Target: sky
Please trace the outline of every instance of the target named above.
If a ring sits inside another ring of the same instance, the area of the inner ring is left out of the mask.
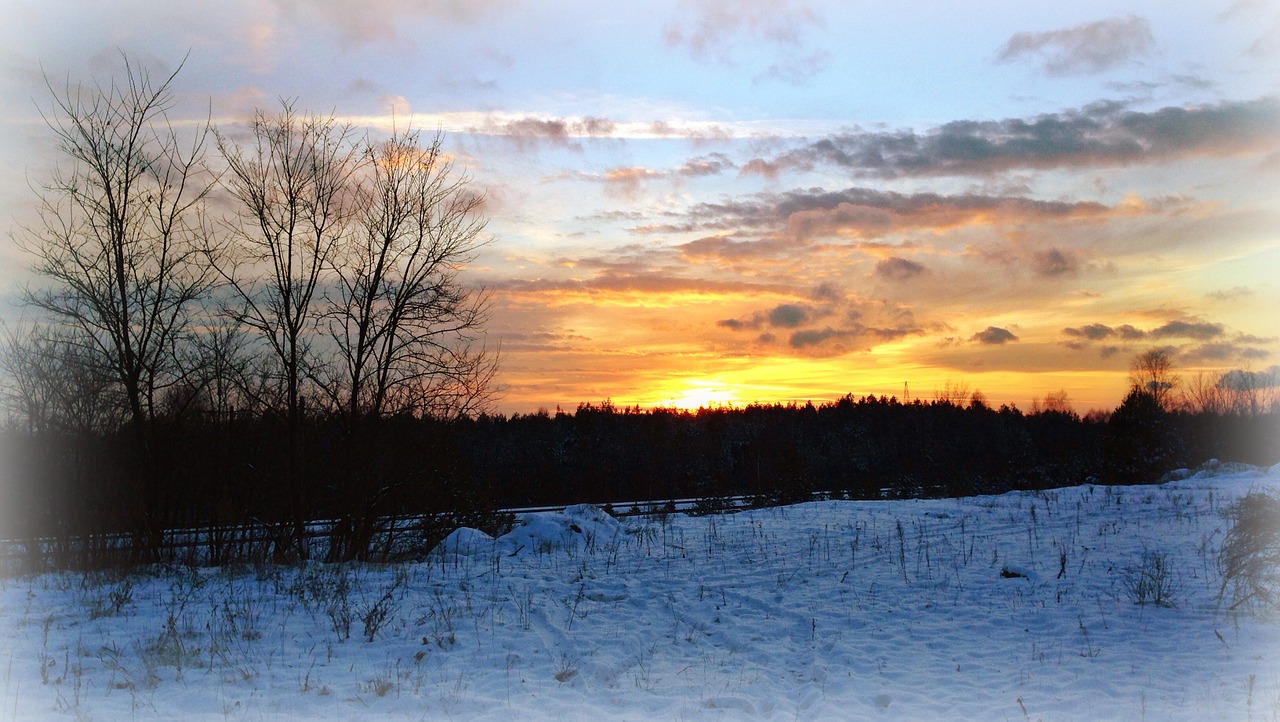
[[[232,127],[282,101],[357,124],[374,136],[405,126],[445,133],[445,146],[484,196],[490,239],[464,277],[492,294],[486,344],[502,354],[497,410],[514,414],[601,401],[648,407],[833,400],[847,393],[930,399],[949,385],[981,390],[991,403],[1029,407],[1034,399],[1065,390],[1077,410],[1114,407],[1125,394],[1130,360],[1149,348],[1168,348],[1182,377],[1237,368],[1261,371],[1280,364],[1280,2],[808,2],[804,0],[659,0],[641,3],[510,0],[228,0],[224,2],[0,0],[0,213],[0,311],[12,318],[29,262],[12,240],[36,204],[32,187],[58,160],[42,116],[53,86],[120,75],[123,56],[158,73],[181,66],[173,115]]]

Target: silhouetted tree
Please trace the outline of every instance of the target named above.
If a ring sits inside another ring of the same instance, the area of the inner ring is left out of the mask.
[[[333,255],[334,268],[338,281],[333,307],[328,313],[328,329],[341,361],[329,392],[350,418],[402,413],[454,416],[480,411],[487,400],[493,367],[491,356],[475,348],[474,341],[485,320],[485,297],[461,284],[457,273],[471,261],[483,240],[482,197],[468,191],[466,177],[456,172],[442,152],[439,134],[424,148],[416,132],[405,132],[365,149],[367,176],[357,195],[354,226]]]
[[[48,283],[24,290],[24,302],[47,313],[53,321],[71,330],[65,339],[81,346],[92,362],[118,386],[126,409],[132,443],[132,478],[139,480],[138,509],[153,552],[159,548],[163,531],[161,470],[156,464],[154,438],[159,393],[182,377],[176,350],[187,330],[193,303],[208,291],[211,276],[201,250],[209,236],[202,208],[212,182],[203,165],[208,124],[200,125],[183,140],[168,119],[177,69],[156,83],[147,70],[134,67],[125,56],[123,80],[88,87],[67,85],[61,92],[51,88],[55,106],[46,119],[67,162],[39,186],[41,225],[22,229],[17,244],[35,257],[34,268]]]
[[[1182,440],[1178,438],[1171,416],[1161,405],[1156,395],[1135,386],[1108,420],[1104,444],[1104,456],[1106,468],[1105,483],[1154,483],[1162,474],[1175,468],[1181,463]]]
[[[353,129],[330,118],[297,113],[285,102],[279,115],[271,116],[259,111],[253,123],[251,141],[242,146],[225,132],[217,132],[218,147],[229,167],[225,185],[238,203],[239,221],[231,225],[232,243],[218,271],[239,301],[231,313],[240,322],[258,333],[276,362],[284,393],[287,434],[285,473],[292,528],[292,553],[306,558],[305,526],[308,503],[301,450],[305,386],[316,364],[310,351],[322,312],[320,286],[354,211],[351,178],[359,163],[358,148],[352,141]]]
[[[1172,354],[1170,350],[1165,348],[1152,348],[1134,358],[1131,364],[1129,378],[1130,386],[1152,396],[1160,407],[1167,410],[1171,407],[1173,391],[1180,382],[1180,377],[1173,372]]]

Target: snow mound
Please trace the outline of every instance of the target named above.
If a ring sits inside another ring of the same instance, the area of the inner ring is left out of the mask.
[[[1228,476],[1265,476],[1274,471],[1276,467],[1268,469],[1237,462],[1222,462],[1215,458],[1207,461],[1194,469],[1188,468],[1181,468],[1167,473],[1159,480],[1162,483],[1192,479],[1215,479]]]
[[[512,555],[524,553],[547,553],[558,550],[577,552],[610,542],[623,532],[623,527],[618,521],[594,505],[582,504],[568,507],[561,512],[540,512],[524,514],[517,521],[515,528],[497,539],[498,548]]]
[[[432,552],[433,555],[438,554],[449,556],[469,557],[479,553],[494,550],[494,538],[482,531],[468,527],[460,527],[452,532],[441,541]]]

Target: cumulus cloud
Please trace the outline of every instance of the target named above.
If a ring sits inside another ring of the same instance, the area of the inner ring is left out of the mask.
[[[1280,98],[1265,97],[1253,100],[1224,102],[1214,105],[1170,107],[1148,112],[1132,111],[1119,103],[1103,102],[1059,113],[991,121],[957,120],[926,131],[859,131],[833,135],[769,159],[751,159],[742,166],[742,173],[775,177],[787,170],[808,171],[820,165],[840,167],[857,177],[888,178],[919,176],[966,175],[984,176],[1015,169],[1109,167],[1168,161],[1206,155],[1267,155],[1280,149]]]
[[[1017,341],[1018,337],[1014,334],[1006,329],[992,326],[988,326],[987,328],[973,335],[970,340],[985,345],[1001,345],[1011,341]]]
[[[881,260],[876,264],[875,275],[888,280],[897,281],[906,281],[925,273],[927,269],[922,264],[898,257],[892,257]]]
[[[1155,42],[1149,23],[1136,15],[1121,18],[1112,18],[1046,32],[1020,32],[1009,38],[999,55],[999,62],[1019,61],[1029,58],[1039,60],[1045,73],[1052,76],[1101,73],[1119,66],[1148,53]]]

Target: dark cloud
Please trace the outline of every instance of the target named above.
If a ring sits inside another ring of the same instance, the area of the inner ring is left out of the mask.
[[[1051,76],[1100,73],[1118,66],[1147,53],[1155,42],[1149,23],[1143,18],[1130,16],[1123,18],[1113,18],[1046,32],[1020,32],[1009,38],[1001,52],[998,61],[1006,62],[1032,58],[1040,60],[1044,71]]]
[[[811,297],[816,301],[831,303],[842,301],[843,295],[835,286],[823,282],[811,292]]]
[[[1089,340],[1101,340],[1111,336],[1116,332],[1112,328],[1103,324],[1094,323],[1080,328],[1067,328],[1063,329],[1063,333],[1069,336],[1085,338]]]
[[[1085,326],[1064,328],[1063,333],[1067,336],[1095,341],[1111,338],[1118,338],[1124,341],[1136,341],[1147,339],[1183,338],[1202,341],[1221,337],[1226,333],[1223,324],[1196,321],[1174,320],[1148,331],[1141,330],[1129,324],[1125,324],[1115,328],[1099,323],[1090,324]]]
[[[1205,363],[1242,362],[1252,362],[1267,359],[1272,355],[1269,351],[1250,346],[1227,342],[1206,343],[1190,349],[1178,351],[1178,360],[1187,364]]]
[[[1206,340],[1223,336],[1224,330],[1222,324],[1181,321],[1171,321],[1149,332],[1151,338],[1162,339],[1172,337],[1188,338],[1198,340]]]
[[[1018,337],[1007,329],[991,326],[973,335],[970,340],[986,345],[1000,345],[1012,341],[1017,341]]]
[[[920,332],[917,327],[891,328],[870,327],[855,323],[848,327],[842,328],[827,327],[820,329],[811,329],[798,331],[792,334],[788,341],[789,346],[795,349],[803,349],[820,346],[830,343],[836,343],[838,348],[832,350],[840,352],[852,350],[869,350],[879,344],[896,340]]]
[[[794,304],[783,304],[774,308],[768,315],[768,321],[771,326],[785,328],[795,328],[801,326],[809,320],[810,316],[809,310],[802,306]]]
[[[1055,248],[1036,253],[1033,258],[1033,266],[1037,274],[1047,277],[1070,276],[1076,274],[1079,268],[1079,262],[1075,253]]]
[[[810,346],[818,345],[833,338],[849,337],[853,335],[853,331],[838,331],[829,327],[821,330],[807,330],[794,333],[789,340],[789,344],[794,348],[802,348]]]
[[[829,286],[823,285],[814,290],[814,296],[832,305],[815,308],[801,304],[781,304],[767,311],[758,311],[745,318],[719,320],[716,326],[736,331],[758,330],[766,326],[776,329],[794,329],[787,338],[785,347],[807,355],[826,355],[869,350],[880,344],[923,333],[909,310],[886,302],[844,297]],[[822,317],[838,317],[839,323],[818,327],[804,327]],[[772,332],[758,334],[756,343],[771,344],[779,340]]]
[[[766,325],[777,328],[799,328],[817,315],[811,308],[797,304],[781,304],[767,312],[757,312],[745,319],[725,319],[717,322],[717,326],[737,331],[744,330],[756,330]]]
[[[1213,105],[1165,108],[1149,112],[1129,111],[1120,103],[1105,102],[1055,114],[990,121],[959,120],[920,133],[910,130],[891,132],[857,132],[835,135],[769,159],[755,159],[743,165],[742,172],[773,176],[790,169],[810,170],[819,165],[841,166],[856,177],[884,178],[949,175],[984,175],[1016,169],[1107,167],[1159,162],[1204,155],[1266,154],[1280,148],[1280,98],[1266,97],[1250,101],[1232,101]]]
[[[906,281],[925,273],[927,269],[921,264],[898,257],[891,257],[881,260],[876,264],[875,275],[893,281]]]
[[[1124,324],[1117,328],[1116,331],[1120,338],[1127,341],[1133,341],[1145,338],[1146,334],[1145,332],[1129,324]]]

